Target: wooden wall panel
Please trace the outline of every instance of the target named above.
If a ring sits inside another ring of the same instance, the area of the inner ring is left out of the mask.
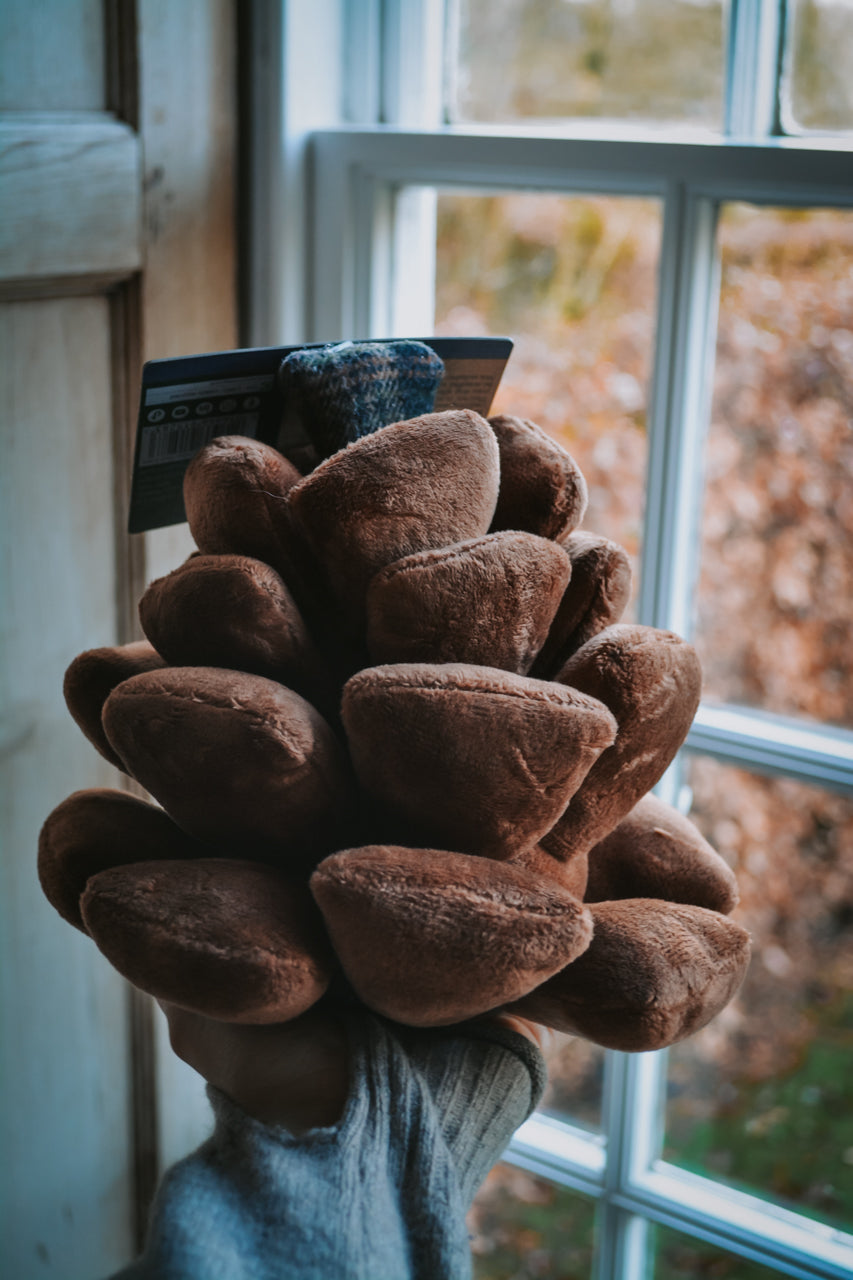
[[[135,606],[145,582],[179,564],[191,546],[185,528],[129,538],[126,531],[129,462],[142,360],[236,345],[234,170],[236,127],[235,4],[229,0],[7,0],[0,8],[0,151],[6,141],[0,245],[3,462],[0,472],[0,841],[0,1136],[3,1226],[0,1230],[0,1276],[93,1280],[128,1261],[138,1249],[156,1173],[207,1133],[212,1122],[200,1079],[172,1055],[151,1002],[125,985],[87,939],[64,924],[43,899],[36,878],[36,835],[49,810],[75,788],[125,784],[90,748],[65,711],[61,678],[70,659],[83,648],[129,639],[136,629]]]
[[[102,110],[106,105],[105,64],[105,38],[102,0],[4,0],[0,6],[0,46],[3,50],[3,73],[0,79],[0,110],[52,112]]]
[[[141,265],[139,144],[136,135],[121,123],[97,118],[21,123],[11,114],[0,125],[0,280],[4,292],[59,293],[65,281],[72,281],[74,291],[80,293],[124,279]]]
[[[144,157],[144,216],[146,269],[141,281],[144,360],[236,347],[237,343],[237,268],[235,171],[237,123],[235,10],[231,0],[192,0],[179,6],[166,0],[139,0],[139,125]],[[157,1146],[161,1170],[199,1143],[211,1129],[211,1115],[201,1078],[171,1053],[164,1018],[155,1010]],[[176,568],[195,547],[184,525],[144,534],[145,576],[148,581]]]
[[[144,353],[145,360],[231,348],[237,345],[235,173],[237,117],[236,76],[236,19],[232,0],[194,0],[178,5],[166,0],[140,0],[139,11],[140,84],[139,89],[140,130],[144,143],[146,270],[143,281]],[[175,568],[194,547],[183,526],[154,532],[145,539],[149,580]],[[181,1126],[177,1116],[165,1126]]]
[[[2,742],[0,937],[2,984],[0,1053],[3,1105],[2,1180],[4,1276],[89,1280],[125,1260],[132,1247],[128,1146],[130,1095],[125,986],[88,939],[65,925],[43,898],[36,874],[37,837],[48,810],[80,786],[117,784],[118,774],[93,751],[69,717],[62,696],[63,673],[77,651],[113,640],[116,630],[109,304],[105,298],[6,303],[0,309],[0,349],[4,354],[0,402],[3,465],[0,471],[0,619]]]

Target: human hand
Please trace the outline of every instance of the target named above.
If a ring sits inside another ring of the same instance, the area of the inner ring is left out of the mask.
[[[341,1117],[348,1094],[349,1082],[347,1037],[341,1019],[328,1006],[316,1006],[290,1022],[264,1025],[238,1024],[212,1019],[173,1004],[158,1002],[167,1020],[172,1049],[184,1061],[251,1116],[266,1124],[283,1126],[298,1135],[312,1128],[334,1125]]]
[[[236,1024],[211,1019],[169,1003],[158,1002],[168,1022],[171,1046],[177,1055],[249,1115],[265,1124],[283,1126],[298,1135],[312,1128],[332,1126],[341,1119],[350,1089],[347,1035],[342,1021],[332,1006],[321,1005],[286,1023],[267,1025]],[[499,1013],[476,1020],[481,1023],[492,1022],[526,1037],[546,1054],[553,1034],[547,1028],[516,1015]]]

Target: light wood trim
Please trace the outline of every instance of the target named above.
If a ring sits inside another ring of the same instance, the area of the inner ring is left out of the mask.
[[[145,273],[143,278],[144,356],[146,360],[234,347],[237,340],[236,295],[237,280],[235,162],[237,123],[235,7],[231,0],[208,0],[204,5],[176,4],[168,0],[139,0],[140,129],[144,158]]]
[[[124,268],[119,271],[84,274],[69,274],[31,278],[19,277],[0,278],[0,302],[27,301],[74,297],[87,297],[96,294],[108,293],[128,280],[128,271]]]
[[[113,423],[113,510],[116,557],[115,599],[118,637],[120,644],[142,638],[137,605],[145,584],[145,555],[144,538],[127,534],[127,524],[138,393],[135,372],[141,363],[141,277],[136,275],[110,298]],[[145,1242],[149,1212],[160,1171],[158,1109],[153,1001],[142,992],[127,986],[127,1010],[131,1073],[131,1157],[133,1176],[132,1222],[136,1252],[141,1252]],[[132,779],[123,775],[122,788],[145,800],[146,792]]]
[[[178,4],[171,0],[138,0],[138,126],[143,150],[145,267],[140,284],[142,328],[141,355],[146,360],[237,346],[237,272],[235,162],[237,127],[236,0],[205,0],[205,4]],[[144,1072],[136,1081],[137,1195],[141,1212],[152,1150],[163,1169],[192,1148],[210,1131],[210,1111],[200,1078],[170,1051],[163,1018],[149,1007],[155,1026],[141,1016],[134,1023],[135,1053],[153,1042],[156,1085]],[[145,575],[148,580],[173,570],[194,547],[185,525],[137,536],[145,548]],[[152,1126],[156,1126],[156,1144],[146,1145]],[[138,397],[138,381],[130,393]]]
[[[110,300],[111,312],[114,488],[114,513],[117,569],[116,582],[116,610],[119,644],[142,639],[137,603],[145,587],[145,558],[143,537],[127,533],[133,457],[138,403],[137,371],[141,363],[141,312],[140,307],[141,277],[137,275],[113,293]]]
[[[128,276],[141,265],[140,226],[141,222],[140,151],[138,138],[126,125],[82,112],[78,123],[66,117],[23,118],[0,123],[0,281],[41,280],[101,276],[113,280]]]
[[[136,130],[139,124],[139,75],[137,34],[138,18],[136,0],[103,0],[104,12],[106,65],[106,87],[107,107],[117,118]]]

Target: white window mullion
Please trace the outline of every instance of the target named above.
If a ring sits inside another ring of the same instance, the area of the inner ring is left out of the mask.
[[[347,134],[324,134],[313,142],[314,196],[313,236],[310,245],[312,252],[313,299],[309,315],[308,340],[326,342],[390,336],[394,316],[395,210],[396,184],[359,161],[347,144]]]
[[[747,707],[709,704],[701,705],[688,737],[687,747],[739,767],[795,778],[804,783],[853,794],[853,731],[781,716]]]
[[[672,183],[667,194],[664,218],[652,408],[650,416],[648,476],[639,616],[642,622],[688,635],[691,629],[691,596],[696,565],[697,522],[701,495],[702,454],[709,413],[709,376],[712,364],[719,292],[715,203],[679,183]]]
[[[428,336],[434,332],[435,318],[435,301],[438,191],[433,187],[408,186],[397,189],[394,202],[390,320],[384,332],[385,336],[398,337]]]
[[[383,57],[382,0],[349,0],[343,7],[343,44],[340,62],[340,73],[343,85],[342,106],[343,118],[350,124],[372,125],[382,121],[382,77]]]
[[[251,196],[249,204],[247,269],[248,289],[245,341],[257,346],[308,341],[312,335],[311,307],[314,289],[310,268],[310,249],[315,229],[309,202],[309,141],[312,130],[340,125],[342,104],[340,64],[343,37],[339,0],[314,0],[311,6],[280,0],[253,0],[249,10],[249,127],[247,131]],[[297,74],[305,66],[313,67],[310,77]]]
[[[355,337],[354,316],[354,278],[353,259],[361,228],[355,225],[354,167],[349,163],[345,146],[328,139],[323,147],[313,146],[314,199],[313,234],[305,249],[312,255],[312,302],[307,339],[315,341],[333,341]]]
[[[349,245],[349,272],[352,282],[352,290],[348,306],[349,326],[334,337],[358,339],[387,337],[391,320],[394,232],[394,198],[392,189],[386,184],[378,182],[365,173],[354,172],[351,179],[352,221],[356,231]],[[324,340],[324,335],[318,334],[319,340]]]
[[[605,1141],[601,1135],[591,1133],[547,1114],[536,1112],[521,1127],[513,1137],[505,1157],[508,1161],[535,1174],[593,1197],[599,1197],[603,1189],[606,1158]]]
[[[593,1280],[648,1280],[647,1262],[649,1250],[649,1224],[647,1219],[619,1206],[608,1195],[600,1203],[596,1220],[596,1242]]]
[[[785,0],[730,0],[726,77],[725,131],[728,136],[759,139],[772,135],[778,128],[778,95]]]
[[[432,0],[407,0],[407,4],[386,4],[382,47],[383,53],[381,122],[411,128],[439,129],[443,120],[445,6]],[[434,328],[437,192],[431,187],[399,185],[390,194],[390,214],[384,246],[374,235],[374,251],[385,254],[388,274],[384,316],[374,313],[374,336],[397,337],[429,336]]]
[[[708,1177],[697,1175],[660,1160],[636,1181],[627,1192],[616,1192],[617,1203],[627,1212],[637,1213],[736,1253],[805,1280],[848,1280],[853,1273],[853,1236]]]
[[[604,1126],[607,1143],[607,1156],[604,1174],[604,1195],[599,1218],[595,1280],[647,1280],[648,1222],[618,1200],[646,1171],[659,1154],[662,1134],[662,1107],[665,1054],[628,1054],[609,1052],[606,1061],[604,1100]]]
[[[383,6],[384,20],[382,42],[381,123],[401,126],[434,129],[442,126],[443,112],[444,5],[433,0],[405,0],[405,3],[387,3]]]
[[[651,412],[649,416],[649,452],[639,614],[641,621],[685,634],[689,631],[701,486],[701,454],[708,419],[708,379],[717,315],[718,271],[715,241],[717,204],[692,192],[684,182],[669,182],[665,203]],[[605,1181],[610,1194],[604,1211],[597,1280],[646,1280],[649,1254],[648,1220],[619,1203],[620,1197],[640,1182],[659,1157],[663,1141],[667,1056],[666,1052],[635,1055],[609,1054],[606,1104],[608,1153]],[[661,784],[665,800],[675,801],[681,773],[677,763]]]

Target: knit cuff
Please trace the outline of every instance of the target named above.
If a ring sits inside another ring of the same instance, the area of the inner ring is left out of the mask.
[[[487,1017],[463,1024],[464,1033],[475,1039],[490,1041],[511,1051],[524,1062],[530,1074],[531,1101],[528,1116],[533,1112],[540,1102],[548,1083],[548,1075],[546,1061],[538,1046],[526,1036],[493,1019]]]
[[[464,1204],[469,1204],[488,1171],[499,1158],[514,1133],[539,1103],[547,1080],[545,1061],[536,1046],[526,1037],[486,1018],[445,1029],[444,1034],[433,1031],[418,1044],[410,1040],[410,1051],[431,1090],[443,1135],[455,1165]]]

